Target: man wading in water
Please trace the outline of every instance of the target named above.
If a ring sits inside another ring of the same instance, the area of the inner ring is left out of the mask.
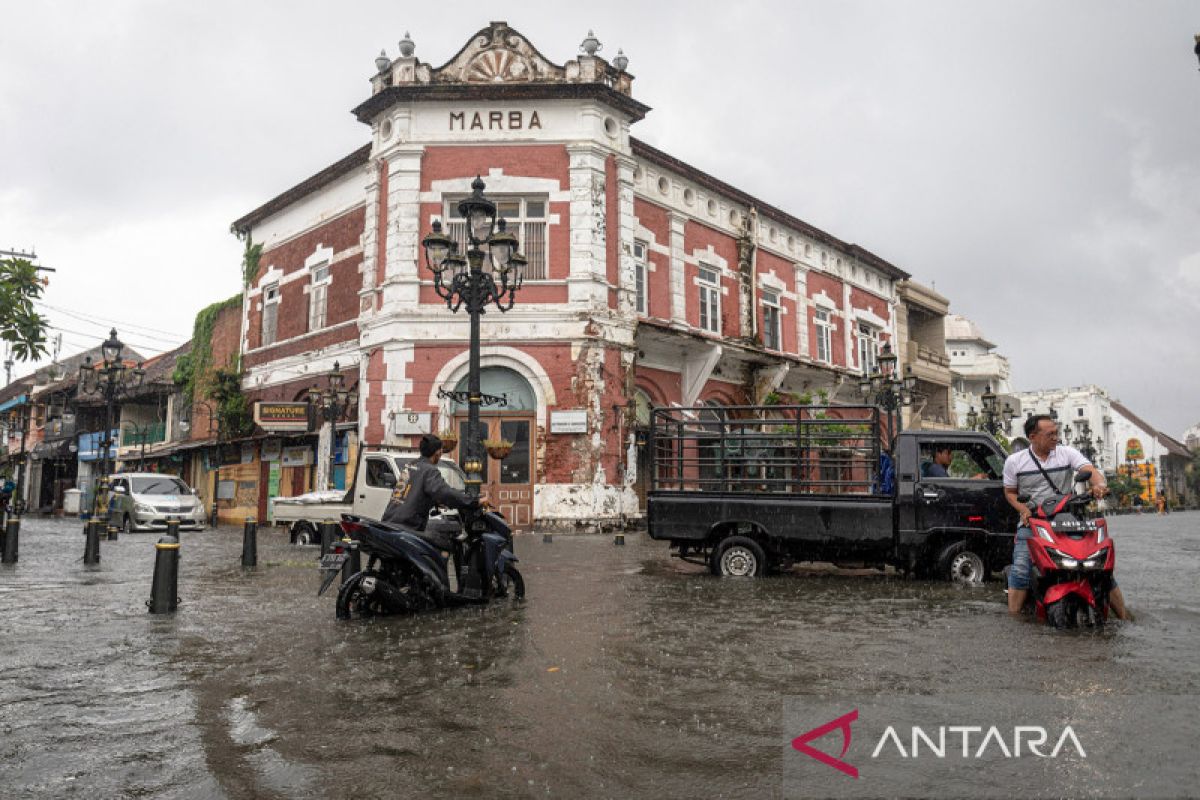
[[[1015,452],[1008,457],[1004,465],[1003,480],[1006,500],[1020,515],[1008,584],[1008,606],[1010,614],[1019,615],[1025,602],[1032,573],[1032,564],[1027,542],[1032,534],[1029,522],[1030,508],[1017,498],[1023,494],[1036,504],[1056,495],[1069,493],[1074,474],[1083,467],[1090,470],[1089,484],[1094,498],[1100,499],[1108,492],[1103,474],[1075,448],[1058,444],[1058,425],[1049,415],[1034,415],[1025,421],[1024,430],[1031,446],[1027,449]],[[1131,619],[1114,575],[1108,602],[1117,617],[1124,620]]]

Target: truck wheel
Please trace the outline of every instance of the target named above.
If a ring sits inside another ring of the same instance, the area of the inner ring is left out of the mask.
[[[945,549],[939,561],[939,573],[946,579],[955,583],[974,585],[980,584],[985,580],[986,574],[985,562],[981,556],[968,546],[967,542],[958,542]]]
[[[312,525],[306,521],[298,521],[292,526],[291,539],[293,545],[307,545],[311,544],[317,540],[316,532]]]
[[[731,536],[722,541],[714,551],[714,563],[718,575],[730,577],[760,577],[765,574],[767,567],[767,559],[761,546],[752,539],[739,536]]]

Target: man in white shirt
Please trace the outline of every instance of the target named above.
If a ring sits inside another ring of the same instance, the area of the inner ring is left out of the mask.
[[[1020,514],[1020,523],[1014,544],[1013,563],[1009,573],[1008,607],[1011,614],[1019,615],[1026,599],[1032,573],[1032,566],[1027,541],[1032,533],[1029,524],[1030,508],[1017,498],[1024,495],[1037,504],[1050,497],[1070,492],[1075,473],[1084,467],[1090,471],[1089,483],[1093,497],[1100,499],[1108,492],[1103,474],[1076,449],[1058,443],[1058,425],[1049,415],[1034,415],[1025,421],[1024,429],[1030,443],[1030,448],[1015,452],[1007,458],[1004,466],[1003,479],[1006,500]],[[1114,577],[1109,597],[1110,606],[1118,618],[1129,619],[1122,593]]]

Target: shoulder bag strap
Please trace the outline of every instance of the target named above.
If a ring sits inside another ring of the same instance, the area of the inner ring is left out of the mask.
[[[1052,480],[1030,448],[1030,457],[1034,464],[1055,493],[1059,493],[1063,490]]]

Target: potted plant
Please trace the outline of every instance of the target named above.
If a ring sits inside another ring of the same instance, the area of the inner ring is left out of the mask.
[[[437,434],[438,438],[442,441],[444,452],[449,453],[454,450],[458,443],[458,434],[451,430],[446,430]]]
[[[485,439],[483,442],[484,447],[490,457],[497,459],[504,459],[509,455],[513,447],[513,442],[502,439]]]

